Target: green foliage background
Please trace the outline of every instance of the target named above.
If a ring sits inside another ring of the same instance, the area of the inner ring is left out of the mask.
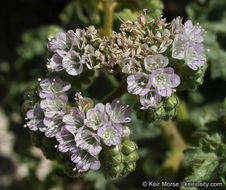
[[[189,147],[184,152],[184,158],[177,173],[168,172],[164,165],[164,161],[171,156],[171,152],[157,123],[152,123],[138,119],[136,113],[132,112],[132,122],[130,126],[132,130],[132,137],[139,146],[139,158],[135,171],[126,177],[112,181],[106,180],[102,174],[97,172],[90,172],[84,176],[73,178],[67,176],[59,164],[52,162],[52,170],[42,182],[35,173],[41,159],[32,154],[29,131],[23,128],[24,122],[22,112],[23,95],[26,89],[35,85],[39,77],[43,78],[46,73],[45,65],[47,58],[47,51],[46,44],[48,39],[54,31],[80,28],[92,25],[98,28],[103,27],[104,15],[104,7],[101,0],[70,0],[62,4],[49,1],[51,9],[56,7],[53,19],[50,15],[50,20],[38,23],[34,26],[21,29],[20,36],[14,32],[20,40],[11,51],[15,51],[13,58],[10,51],[0,59],[1,108],[9,119],[9,131],[15,135],[14,152],[19,156],[19,162],[24,164],[28,167],[29,175],[20,180],[15,180],[7,186],[0,186],[0,188],[13,190],[17,189],[22,190],[30,189],[45,190],[57,187],[64,189],[73,189],[77,184],[79,189],[90,190],[115,190],[126,189],[130,190],[143,189],[141,181],[160,181],[164,180],[176,182],[189,181],[201,182],[202,181],[226,183],[226,81],[226,0],[202,0],[190,3],[183,1],[139,0],[125,0],[119,1],[114,14],[114,30],[116,30],[122,21],[129,19],[134,20],[144,9],[148,9],[146,13],[149,18],[154,18],[163,14],[169,21],[175,16],[183,16],[184,20],[189,19],[200,24],[206,30],[205,37],[205,47],[210,50],[208,54],[208,62],[209,66],[204,80],[204,84],[194,91],[184,92],[179,95],[183,103],[178,109],[187,111],[185,115],[179,113],[176,119],[178,130]],[[77,88],[92,98],[100,100],[119,84],[119,77],[102,72],[93,74],[87,73],[89,77],[83,76],[77,79]],[[134,98],[125,94],[121,100],[133,106]],[[176,12],[174,7],[181,7],[183,12]],[[187,188],[183,187],[180,189],[197,190],[202,188]],[[40,3],[38,8],[48,5]],[[0,178],[5,175],[0,172]],[[15,25],[12,30],[17,30]],[[26,6],[26,1],[22,1]],[[0,165],[5,163],[0,161]]]

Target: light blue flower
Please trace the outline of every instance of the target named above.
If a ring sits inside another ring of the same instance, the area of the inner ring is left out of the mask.
[[[177,34],[175,36],[172,46],[172,57],[176,59],[183,59],[185,60],[185,64],[191,68],[191,69],[196,70],[200,67],[201,67],[206,63],[206,59],[204,53],[205,52],[204,47],[202,43],[204,39],[203,36],[203,30],[198,26],[194,26],[190,20],[188,20],[180,30],[177,30]]]
[[[64,69],[62,65],[62,61],[63,59],[60,55],[56,54],[55,53],[49,61],[48,60],[47,67],[50,72],[58,72],[63,70]]]
[[[191,43],[187,48],[186,52],[185,53],[185,62],[191,69],[196,70],[200,67],[202,67],[206,62],[206,58],[204,54],[204,46],[201,44],[197,44]]]
[[[57,134],[56,133],[56,138],[59,143],[58,147],[60,152],[66,152],[74,150],[76,148],[75,135],[69,131],[64,127],[63,126]]]
[[[151,72],[157,69],[162,68],[167,66],[169,62],[168,58],[160,54],[155,55],[153,57],[149,56],[148,56],[144,58],[144,63],[145,69],[149,72]]]
[[[108,117],[105,111],[105,105],[101,104],[103,103],[100,103],[96,104],[94,108],[89,109],[86,114],[86,119],[84,121],[85,125],[93,129],[94,130],[96,130],[101,127],[108,121]]]
[[[58,96],[69,90],[71,88],[71,84],[67,82],[62,81],[60,78],[56,77],[50,79],[49,78],[45,79],[43,79],[40,83],[41,90],[39,94],[40,98],[45,98],[49,97]]]
[[[149,75],[146,74],[142,72],[138,72],[134,75],[131,75],[127,77],[127,88],[129,93],[137,95],[141,95],[141,96],[146,94],[149,90],[151,86],[151,83]]]
[[[170,97],[172,93],[173,88],[177,87],[180,83],[180,79],[178,75],[175,74],[173,68],[169,67],[170,68],[164,68],[155,70],[152,74],[151,76],[151,80],[152,84],[156,90],[156,92],[160,95],[164,97]]]
[[[157,93],[155,89],[151,89],[146,95],[140,97],[140,102],[143,107],[140,109],[148,109],[150,107],[156,107],[158,102],[162,101],[161,100],[161,96]]]
[[[114,123],[126,123],[131,121],[130,115],[131,111],[128,105],[123,104],[120,100],[116,99],[111,103],[112,104],[108,103],[106,105],[106,112],[107,112],[111,119]]]
[[[70,112],[71,113],[63,116],[63,121],[65,124],[65,128],[72,133],[76,133],[78,129],[84,126],[84,124],[85,114],[82,112],[77,108],[72,108]]]
[[[92,132],[89,130],[84,130],[80,129],[77,133],[75,137],[76,144],[80,149],[88,151],[91,155],[98,155],[102,149],[100,142],[100,138],[99,137],[96,133]]]
[[[82,60],[79,54],[76,52],[72,50],[73,51],[69,51],[66,55],[65,57],[64,55],[62,62],[63,68],[65,68],[67,73],[73,76],[75,76],[81,74],[83,70],[83,65]]]
[[[59,54],[57,55],[63,56],[67,54],[67,52],[71,50],[73,46],[73,31],[71,30],[67,31],[69,32],[65,32],[61,31],[56,33],[56,38],[54,38],[50,39],[47,46],[49,50],[53,52]]]
[[[61,129],[64,125],[64,124],[62,120],[62,116],[58,115],[54,115],[53,117],[49,118],[45,117],[43,121],[43,123],[44,123],[46,127],[45,127],[43,132],[44,132],[46,137],[50,138],[55,136]]]
[[[40,106],[44,111],[45,117],[50,118],[51,118],[56,115],[60,115],[61,116],[65,114],[66,113],[66,109],[65,107],[68,99],[66,95],[62,95],[58,97],[56,96],[48,97],[40,102]]]
[[[123,128],[122,125],[118,124],[114,124],[111,122],[107,122],[109,123],[106,123],[103,127],[99,128],[97,134],[102,138],[104,143],[108,146],[115,145],[119,145],[121,142],[121,136],[123,132]]]
[[[86,150],[82,150],[78,148],[74,148],[74,149],[71,156],[71,160],[75,163],[76,163],[76,168],[78,171],[79,172],[85,172],[89,170],[89,169],[94,170],[98,170],[100,167],[100,162],[97,157],[92,155],[88,152]]]
[[[28,120],[31,120],[27,122],[27,126],[28,126],[30,130],[35,131],[39,130],[42,131],[44,130],[42,129],[46,127],[45,126],[43,122],[44,117],[44,113],[39,104],[37,102],[34,107],[34,109],[30,110],[26,113],[27,117]]]

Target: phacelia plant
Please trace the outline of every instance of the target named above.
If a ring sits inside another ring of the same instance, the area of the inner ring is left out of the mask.
[[[92,170],[101,170],[106,178],[115,178],[126,175],[134,170],[138,159],[137,146],[130,138],[132,131],[127,125],[131,120],[130,115],[131,111],[130,106],[120,102],[119,97],[124,93],[134,95],[136,101],[133,109],[137,114],[138,118],[150,122],[157,120],[169,120],[176,115],[179,102],[177,91],[192,89],[202,83],[206,65],[205,49],[203,45],[203,30],[200,26],[196,26],[189,20],[183,24],[180,17],[174,19],[168,23],[161,17],[154,19],[149,19],[144,15],[140,15],[135,22],[129,20],[122,23],[118,32],[113,32],[107,36],[101,36],[93,25],[83,29],[70,30],[66,32],[62,31],[57,32],[54,37],[49,39],[47,46],[49,51],[49,58],[46,65],[48,72],[46,79],[40,79],[36,88],[28,93],[24,106],[27,121],[26,125],[32,132],[32,138],[35,144],[41,148],[46,156],[56,160],[64,166],[67,173],[74,175]],[[88,70],[94,72],[106,70],[111,74],[117,73],[121,75],[122,84],[103,100],[96,103],[91,99],[83,96],[74,85],[77,77]],[[50,139],[51,143],[46,139]]]

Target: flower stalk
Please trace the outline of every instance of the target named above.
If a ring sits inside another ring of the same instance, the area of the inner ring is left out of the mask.
[[[179,169],[179,167],[183,158],[183,152],[187,147],[188,145],[185,143],[177,129],[177,128],[174,122],[172,121],[161,121],[159,124],[159,126],[162,131],[164,137],[171,151],[171,156],[165,160],[161,174],[161,180],[163,180],[172,181],[174,178]],[[170,174],[170,175],[167,174],[171,173]]]
[[[99,30],[98,29],[99,34],[106,36],[110,36],[112,32],[113,22],[113,16],[114,8],[116,7],[117,3],[118,2],[106,0],[102,0],[103,3],[105,7],[105,15],[104,28]]]

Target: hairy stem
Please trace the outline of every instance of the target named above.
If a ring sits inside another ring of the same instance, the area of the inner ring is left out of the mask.
[[[113,16],[114,8],[116,7],[117,3],[118,2],[106,0],[102,0],[102,1],[104,4],[105,8],[105,12],[104,27],[103,29],[99,29],[98,32],[101,35],[110,36],[112,32],[113,22]]]
[[[121,97],[125,92],[127,88],[127,84],[125,80],[124,80],[119,84],[120,85],[116,88],[101,101],[101,102],[105,104],[105,103],[110,102],[111,102],[115,99]]]
[[[171,151],[171,156],[165,160],[164,165],[163,163],[163,168],[161,172],[161,180],[172,181],[174,180],[175,175],[179,169],[179,167],[183,158],[183,152],[184,150],[187,146],[177,129],[177,128],[174,122],[172,121],[161,121],[159,124],[159,126],[162,131],[164,137]]]

